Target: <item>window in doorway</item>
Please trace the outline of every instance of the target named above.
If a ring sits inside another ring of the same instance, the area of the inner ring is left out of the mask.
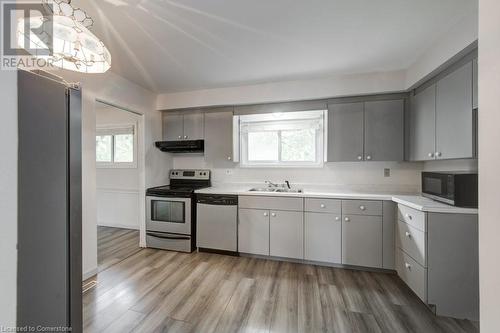
[[[135,125],[125,125],[127,126],[113,127],[98,127],[96,131],[96,163],[98,168],[137,168],[137,163],[136,134]]]

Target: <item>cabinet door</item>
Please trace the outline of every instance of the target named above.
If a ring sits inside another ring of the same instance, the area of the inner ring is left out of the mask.
[[[214,166],[219,167],[231,167],[233,164],[233,112],[231,107],[225,111],[219,112],[210,112],[205,114],[205,160]]]
[[[364,128],[364,103],[347,103],[345,104],[330,104],[328,114],[328,155],[327,159],[329,162],[342,161],[354,161],[363,160]]]
[[[436,105],[436,85],[432,85],[415,95],[412,100],[412,104],[410,112],[410,159],[416,161],[433,160],[435,151],[435,127]]]
[[[173,115],[163,114],[163,140],[168,141],[172,141],[179,140],[183,138],[183,116],[180,114],[171,114]]]
[[[473,126],[474,127],[472,104],[472,62],[470,62],[448,75],[437,83],[436,96],[436,158],[441,159],[472,158],[474,150]]]
[[[243,209],[239,209],[238,243],[238,251],[244,253],[263,255],[269,255],[269,210]]]
[[[341,263],[341,249],[342,251],[341,242],[342,237],[341,226],[341,214],[305,213],[304,240],[304,245],[305,251],[304,256],[306,260],[333,263]]]
[[[298,259],[304,259],[303,250],[303,212],[279,211],[271,211],[270,224],[270,255],[272,256],[293,258]]]
[[[477,109],[478,107],[478,60],[477,58],[473,60],[473,105],[473,109]]]
[[[189,140],[198,140],[204,138],[204,113],[193,113],[189,114],[184,114],[184,134],[183,138]]]
[[[404,159],[404,100],[388,100],[386,101],[371,101],[365,103],[365,114],[364,118],[365,124],[365,160],[382,161],[400,161]]]
[[[342,263],[346,265],[350,265],[382,268],[383,244],[382,216],[343,215],[342,224]]]

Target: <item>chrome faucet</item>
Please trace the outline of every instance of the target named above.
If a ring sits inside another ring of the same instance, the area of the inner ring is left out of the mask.
[[[272,182],[268,180],[265,181],[265,183],[269,186],[267,187],[277,188],[281,187],[282,188],[286,188],[291,189],[290,183],[287,179],[283,184],[277,184]]]
[[[276,188],[280,186],[281,185],[279,185],[268,180],[265,181],[265,183],[269,186],[267,187],[272,187]]]

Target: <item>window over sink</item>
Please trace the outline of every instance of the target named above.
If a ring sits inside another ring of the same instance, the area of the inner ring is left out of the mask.
[[[323,165],[324,159],[326,129],[325,128],[325,119],[327,115],[325,109],[315,111],[308,111],[262,114],[243,115],[239,117],[240,162],[242,167],[319,167]]]

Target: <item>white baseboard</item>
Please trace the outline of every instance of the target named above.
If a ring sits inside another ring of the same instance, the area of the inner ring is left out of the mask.
[[[98,272],[98,268],[96,267],[84,273],[83,274],[82,281],[84,281],[93,276],[97,274]]]
[[[119,228],[123,229],[138,230],[140,229],[139,225],[135,226],[133,226],[126,224],[115,223],[111,222],[99,221],[97,223],[98,226],[111,227]]]

